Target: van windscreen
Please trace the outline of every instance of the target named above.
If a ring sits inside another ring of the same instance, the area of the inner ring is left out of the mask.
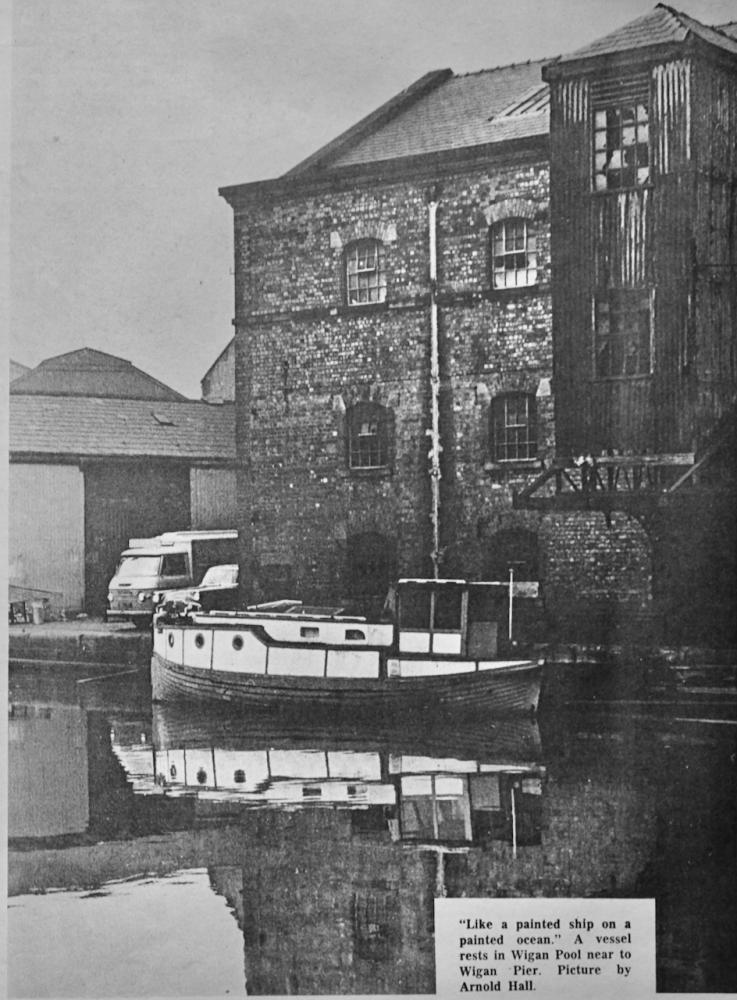
[[[116,574],[119,580],[132,580],[141,577],[153,577],[159,575],[161,560],[161,555],[138,555],[136,556],[126,556],[121,561]]]

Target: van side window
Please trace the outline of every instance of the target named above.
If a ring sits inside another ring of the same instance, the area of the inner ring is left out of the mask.
[[[167,577],[184,576],[188,575],[187,559],[185,553],[172,553],[163,557],[162,564],[162,576]]]

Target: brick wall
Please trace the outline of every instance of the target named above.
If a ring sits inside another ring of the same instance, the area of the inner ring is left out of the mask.
[[[255,596],[275,597],[270,580],[287,576],[296,592],[310,600],[350,599],[349,556],[357,536],[382,535],[390,563],[400,575],[430,575],[432,538],[427,429],[430,425],[430,311],[427,179],[382,181],[324,194],[295,193],[271,201],[265,195],[235,209],[237,439],[242,471],[239,498],[244,558],[255,581]],[[480,167],[464,167],[442,179],[437,218],[441,457],[441,573],[480,578],[493,562],[501,533],[523,531],[539,535],[540,573],[580,606],[583,593],[617,595],[617,572],[625,565],[624,596],[647,597],[649,585],[639,551],[630,563],[631,530],[619,531],[619,549],[609,528],[588,519],[583,542],[575,537],[579,529],[561,522],[564,537],[557,543],[554,523],[544,523],[539,514],[513,509],[513,490],[522,488],[554,454],[549,233],[548,174],[546,161],[518,155]],[[489,226],[507,217],[525,217],[537,236],[537,283],[530,288],[490,290]],[[490,449],[492,400],[508,392],[523,392],[535,401],[538,457],[519,463],[494,462]],[[381,471],[349,470],[346,457],[346,410],[359,400],[372,400],[392,410],[393,431],[389,466]],[[359,238],[381,238],[386,252],[387,298],[382,305],[356,308],[343,305],[344,247]],[[571,561],[593,549],[601,560],[612,557],[607,571],[588,555],[584,569]]]

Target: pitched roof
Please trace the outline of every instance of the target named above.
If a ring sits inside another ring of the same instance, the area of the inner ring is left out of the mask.
[[[16,378],[9,391],[13,394],[35,394],[182,401],[185,397],[134,366],[127,360],[87,347],[44,360],[35,368]]]
[[[651,11],[587,45],[561,57],[559,63],[571,62],[600,56],[617,54],[642,48],[650,48],[654,46],[685,42],[691,35],[726,51],[737,54],[737,42],[722,30],[704,25],[687,15],[664,4],[657,4]]]
[[[9,445],[11,455],[29,454],[59,457],[83,456],[175,458],[190,460],[232,461],[235,457],[235,418],[233,405],[209,405],[203,402],[26,395],[10,395]]]
[[[514,139],[547,134],[549,129],[548,87],[541,79],[542,61],[511,65],[463,75],[454,75],[448,70],[428,74],[411,87],[298,165],[285,176],[295,176],[318,168],[323,170],[457,149]]]
[[[714,26],[714,29],[724,34],[733,39],[737,39],[737,21],[734,21],[719,25]]]
[[[9,359],[9,377],[11,382],[23,375],[31,370],[29,367],[12,359]]]

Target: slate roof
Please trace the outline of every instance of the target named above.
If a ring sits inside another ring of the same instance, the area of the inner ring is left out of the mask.
[[[636,49],[685,42],[690,34],[721,49],[737,54],[737,41],[722,29],[714,28],[705,25],[687,15],[664,4],[658,4],[653,10],[621,27],[586,46],[560,57],[559,63],[571,62],[606,55],[613,55]]]
[[[454,75],[449,71],[438,71],[428,74],[406,91],[407,98],[404,102],[394,99],[384,121],[372,128],[371,120],[381,116],[381,108],[291,170],[289,176],[297,175],[317,166],[327,169],[458,149],[531,136],[547,135],[549,128],[549,109],[548,88],[541,78],[542,61],[511,65],[463,75]],[[420,96],[414,96],[421,86]]]
[[[185,397],[134,366],[128,361],[97,350],[83,348],[44,360],[35,368],[15,379],[10,390],[11,394],[36,394],[183,401]]]
[[[212,405],[202,402],[29,395],[10,395],[9,443],[11,455],[31,454],[60,457],[91,456],[142,458],[177,458],[187,460],[231,461],[235,459],[235,413],[233,404]]]

